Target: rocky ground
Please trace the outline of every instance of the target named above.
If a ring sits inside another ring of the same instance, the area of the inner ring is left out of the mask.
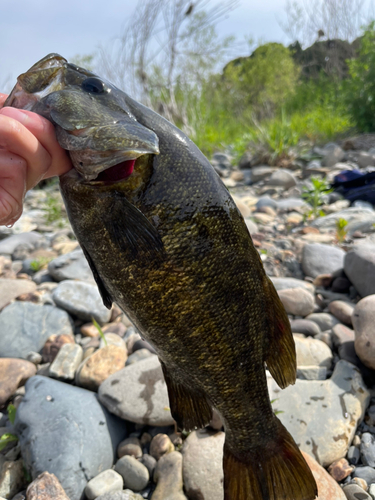
[[[0,411],[0,499],[27,500],[69,499],[132,500],[146,498],[156,500],[219,500],[222,496],[222,451],[224,433],[219,419],[215,414],[209,428],[188,433],[177,433],[170,413],[166,387],[157,357],[128,319],[115,305],[110,312],[103,306],[91,273],[66,219],[56,186],[28,193],[24,214],[13,228],[0,227]],[[302,450],[318,482],[320,500],[375,499],[375,212],[372,206],[357,202],[352,206],[335,193],[323,194],[323,215],[313,216],[312,208],[302,196],[303,186],[311,184],[311,176],[321,176],[330,181],[340,170],[358,168],[367,171],[375,167],[375,153],[360,141],[361,148],[345,151],[335,143],[311,152],[311,160],[289,162],[287,170],[259,164],[259,159],[248,153],[236,167],[228,155],[214,155],[213,164],[231,191],[252,235],[254,243],[289,315],[297,350],[298,379],[295,385],[281,391],[269,375],[268,381],[273,407]],[[347,221],[344,231],[340,230],[339,219]]]

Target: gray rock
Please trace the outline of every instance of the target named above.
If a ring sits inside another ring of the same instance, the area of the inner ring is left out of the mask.
[[[245,222],[248,229],[250,233],[250,234],[259,232],[258,231],[258,225],[250,219],[245,219]]]
[[[352,207],[321,217],[319,217],[312,222],[311,225],[318,228],[322,231],[336,230],[336,224],[339,219],[344,219],[349,222],[346,228],[349,235],[353,234],[357,230],[365,231],[372,230],[373,225],[375,222],[375,211],[367,208],[361,208]]]
[[[108,323],[112,312],[104,306],[103,301],[98,290],[97,286],[91,284],[78,281],[69,280],[65,280],[57,286],[52,295],[56,305],[85,321],[91,321],[92,317],[100,324]]]
[[[352,319],[355,335],[355,350],[358,356],[365,365],[371,369],[375,369],[375,337],[374,333],[375,315],[375,293],[374,295],[370,295],[360,300],[355,307],[352,315]]]
[[[126,367],[110,376],[101,384],[98,392],[99,398],[103,405],[107,407],[109,411],[122,418],[136,423],[160,426],[173,424],[174,422],[169,409],[169,402],[167,389],[158,357],[155,355]]]
[[[353,477],[358,477],[365,480],[368,484],[370,484],[375,483],[375,470],[373,467],[367,466],[360,466],[356,467],[353,473]]]
[[[278,290],[278,294],[284,306],[287,313],[290,314],[300,316],[306,316],[310,314],[314,311],[315,305],[315,301],[313,295],[308,291],[302,288],[293,288],[289,289]]]
[[[265,207],[269,207],[273,209],[277,210],[278,206],[278,202],[272,198],[271,198],[268,196],[262,196],[264,197],[260,197],[256,204],[256,210],[259,211],[263,208]]]
[[[318,325],[314,322],[309,320],[303,319],[293,319],[295,320],[290,320],[290,322],[291,328],[293,333],[298,333],[313,337],[320,334],[322,332],[321,331]]]
[[[45,471],[55,474],[71,500],[80,500],[87,482],[101,472],[112,467],[116,449],[119,443],[125,436],[125,423],[109,413],[102,407],[94,393],[43,376],[34,376],[26,384],[26,394],[16,412],[15,430],[20,440],[23,459],[33,478]]]
[[[345,155],[345,153],[342,148],[336,145],[335,146],[324,151],[324,156],[322,160],[322,165],[324,166],[331,167],[335,165],[337,163],[344,159]]]
[[[331,274],[343,267],[344,263],[345,252],[339,248],[327,245],[316,243],[309,244],[306,244],[303,249],[302,260],[302,266],[304,273],[308,276],[315,278],[321,274]]]
[[[120,492],[108,493],[101,495],[100,496],[95,499],[97,500],[144,500],[142,496],[139,494],[135,493],[128,489],[127,489]]]
[[[343,490],[346,496],[347,500],[372,500],[370,495],[362,488],[359,485],[355,484],[344,485]]]
[[[277,208],[282,211],[290,211],[305,207],[309,207],[309,206],[305,201],[300,198],[294,198],[290,197],[292,198],[279,199],[277,202]]]
[[[183,492],[182,464],[183,460],[181,453],[175,451],[160,458],[155,469],[154,477],[154,481],[157,482],[157,486],[152,496],[153,500],[187,500],[187,499]]]
[[[362,434],[361,440],[360,451],[363,464],[371,467],[375,467],[375,437],[368,432]]]
[[[288,189],[294,186],[297,184],[294,175],[287,170],[281,169],[279,169],[272,173],[271,178],[267,181],[267,185],[274,186],[279,186]]]
[[[128,366],[150,357],[154,355],[147,349],[143,348],[132,353],[127,359],[125,366]]]
[[[340,300],[335,300],[330,302],[328,308],[330,313],[334,315],[339,321],[347,325],[352,325],[351,317],[354,309],[354,305],[350,303]]]
[[[32,292],[36,290],[36,284],[32,281],[22,279],[4,279],[0,278],[0,311],[13,300],[22,294]]]
[[[347,342],[352,342],[355,340],[355,336],[354,331],[342,324],[338,323],[332,328],[332,341],[334,346],[338,348],[344,343]]]
[[[94,280],[92,273],[81,249],[75,251],[62,255],[50,262],[48,266],[48,272],[57,282],[65,280],[74,279],[93,282]]]
[[[306,319],[313,322],[317,324],[321,331],[324,332],[331,329],[337,324],[340,322],[332,315],[328,313],[313,313],[309,315],[308,315]]]
[[[86,497],[90,500],[94,500],[100,495],[114,492],[123,490],[123,480],[122,476],[112,469],[109,469],[102,472],[88,482],[85,488],[85,493]]]
[[[375,245],[365,245],[361,246],[357,246],[346,254],[344,265],[344,270],[349,279],[361,296],[364,297],[368,295],[375,294],[375,279],[372,278],[375,276]]]
[[[360,453],[359,449],[355,446],[350,446],[350,447],[347,454],[347,459],[350,465],[357,465],[359,461],[360,457]],[[374,472],[374,477],[375,475],[375,470]]]
[[[134,491],[140,491],[146,487],[148,483],[149,479],[149,473],[147,468],[135,458],[129,455],[125,455],[116,462],[115,469],[123,478],[125,487],[126,487]]]
[[[3,309],[0,315],[1,332],[0,339],[0,357],[16,357],[25,359],[30,351],[39,352],[43,347],[48,337],[54,334],[64,334],[73,335],[72,322],[68,314],[64,311],[55,307],[47,305],[42,306],[33,304],[28,302],[16,302]]]
[[[45,240],[43,236],[39,233],[33,231],[29,232],[24,232],[19,234],[15,234],[4,239],[0,241],[0,254],[5,254],[12,255],[19,245],[23,245],[31,251],[40,246]]]
[[[278,291],[286,289],[298,288],[302,288],[308,291],[314,295],[315,291],[314,285],[306,281],[301,280],[293,278],[281,277],[277,277],[269,276],[274,285],[276,290]]]
[[[360,168],[365,168],[369,166],[375,166],[375,155],[373,154],[368,153],[370,152],[361,151],[358,156],[357,158],[357,162]]]
[[[303,380],[325,380],[327,377],[327,368],[324,366],[297,366],[297,378]]]
[[[49,370],[49,375],[54,378],[57,378],[65,380],[74,380],[75,373],[82,360],[83,354],[83,350],[81,346],[77,344],[73,344],[67,343],[62,346],[54,360],[51,364]]]
[[[274,168],[267,166],[258,166],[252,168],[252,176],[251,174],[252,182],[255,183],[265,179],[270,176],[275,170]]]
[[[0,495],[7,499],[11,498],[20,491],[23,487],[25,482],[23,468],[23,462],[21,459],[16,461],[6,461],[4,462],[0,471]]]
[[[318,462],[325,467],[345,456],[355,433],[356,427],[363,418],[365,410],[368,405],[370,395],[363,381],[359,370],[351,363],[341,360],[336,365],[331,378],[324,381],[306,381],[297,379],[296,384],[281,391],[274,380],[268,376],[268,384],[271,400],[276,399],[273,405],[274,411],[283,411],[277,416],[293,436],[298,446],[304,451],[315,457]]]
[[[329,347],[323,342],[311,337],[304,338],[294,335],[294,339],[296,348],[297,364],[298,367],[307,366],[323,366],[329,369],[332,363],[332,353]]]
[[[213,433],[205,429],[191,432],[185,441],[182,449],[183,461],[183,475],[185,490],[188,498],[198,498],[201,500],[217,500],[223,498],[223,470],[222,466],[223,454],[223,447],[225,436],[224,432]],[[199,497],[196,496],[199,491]]]

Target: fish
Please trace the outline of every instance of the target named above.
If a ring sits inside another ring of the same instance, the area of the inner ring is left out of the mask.
[[[90,266],[105,305],[110,308],[114,302],[125,312],[146,340],[153,346],[159,358],[167,387],[171,413],[180,429],[193,430],[210,424],[213,407],[219,414],[225,427],[225,441],[223,453],[224,500],[313,500],[318,492],[313,475],[292,437],[274,413],[267,390],[266,367],[282,389],[296,381],[296,353],[288,317],[275,289],[266,273],[243,218],[227,189],[205,156],[181,130],[104,79],[69,62],[58,54],[49,54],[20,77],[4,105],[33,111],[53,122],[59,144],[69,152],[74,168],[60,177],[60,188],[71,225]]]

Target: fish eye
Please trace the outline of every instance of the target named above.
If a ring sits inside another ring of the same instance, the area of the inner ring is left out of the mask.
[[[82,87],[84,91],[92,93],[99,94],[106,92],[106,87],[104,83],[99,78],[91,77],[90,77],[85,79],[82,83]]]

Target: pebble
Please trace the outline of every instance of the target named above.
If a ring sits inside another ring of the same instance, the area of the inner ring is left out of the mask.
[[[373,484],[369,485],[369,487],[368,492],[373,500],[375,499],[375,484]]]
[[[49,370],[49,374],[51,377],[66,380],[74,380],[75,374],[78,367],[82,360],[83,354],[82,347],[77,344],[66,343],[62,346],[58,353],[56,357],[50,366]]]
[[[353,473],[353,477],[356,477],[364,479],[367,483],[368,484],[370,484],[375,483],[375,470],[373,467],[367,466],[357,466],[354,471]]]
[[[248,219],[245,219],[245,222],[250,234],[257,233],[258,233],[258,226],[255,222],[250,219],[246,218]]]
[[[140,349],[130,355],[127,359],[125,366],[128,366],[132,364],[150,357],[154,355],[147,349]]]
[[[159,433],[152,440],[150,446],[150,455],[154,457],[157,461],[164,455],[170,453],[175,450],[174,446],[170,439],[168,435]]]
[[[306,275],[315,278],[322,274],[332,273],[344,267],[344,262],[345,252],[341,249],[333,246],[317,243],[309,243],[304,246],[302,256],[302,269]]]
[[[128,455],[133,456],[137,459],[141,458],[142,456],[142,451],[141,444],[138,438],[133,437],[129,437],[122,441],[119,445],[117,449],[117,455],[119,459],[123,456]]]
[[[375,280],[367,278],[370,276],[375,276],[375,245],[370,245],[360,245],[348,252],[345,258],[344,267],[345,273],[360,295],[364,297],[375,293]]]
[[[86,486],[84,491],[86,496],[89,500],[94,500],[100,495],[120,491],[123,489],[123,480],[122,476],[112,469],[109,469],[102,472],[88,482]]]
[[[11,302],[18,297],[23,294],[31,293],[35,291],[37,286],[33,281],[21,279],[6,279],[0,278],[0,311]]]
[[[112,375],[102,383],[98,391],[99,399],[102,403],[111,412],[126,420],[140,424],[160,426],[171,425],[174,421],[170,413],[167,389],[158,357],[155,354],[148,358],[128,366]]]
[[[36,366],[28,361],[12,358],[0,358],[0,407],[4,405],[12,395],[16,392],[17,388],[25,384],[28,379],[36,374]]]
[[[287,289],[279,290],[278,294],[288,314],[296,315],[305,317],[310,314],[314,311],[315,303],[314,298],[311,293],[302,288],[293,288],[291,289]]]
[[[335,325],[339,323],[339,321],[332,315],[328,313],[313,313],[304,318],[317,324],[321,331],[322,332],[332,329]]]
[[[276,290],[279,291],[285,289],[302,288],[308,291],[313,295],[315,294],[315,286],[309,282],[293,278],[283,277],[277,277],[269,276],[274,285]]]
[[[52,473],[47,472],[43,472],[35,479],[29,485],[26,492],[26,496],[27,500],[70,500],[66,494],[62,486],[56,476]]]
[[[82,325],[80,329],[80,333],[85,337],[95,338],[99,336],[99,332],[96,326],[92,323],[87,323],[83,325]]]
[[[353,472],[354,468],[354,467],[350,466],[348,461],[344,458],[338,460],[333,463],[328,467],[328,471],[333,478],[338,482],[343,480],[347,477]]]
[[[323,231],[336,230],[336,224],[339,219],[344,219],[349,222],[345,229],[351,234],[358,230],[372,230],[372,226],[375,222],[375,211],[368,208],[350,207],[335,213],[317,218],[312,222],[312,226],[318,228]]]
[[[145,454],[141,457],[140,462],[148,469],[150,477],[153,477],[154,470],[156,466],[157,462],[155,458],[148,454]]]
[[[307,380],[325,380],[327,377],[327,368],[324,366],[316,366],[312,365],[314,366],[297,366],[297,377],[298,379]]]
[[[375,294],[366,297],[359,301],[355,307],[352,316],[352,321],[355,333],[355,350],[358,356],[365,365],[371,369],[375,369],[375,337],[374,333],[375,315]]]
[[[343,491],[334,479],[327,472],[324,468],[320,466],[318,462],[310,455],[302,451],[303,456],[305,459],[312,472],[318,487],[318,495],[317,500],[346,500],[346,497]]]
[[[360,450],[362,462],[363,464],[371,467],[375,467],[375,438],[370,432],[366,432],[362,434],[361,441]]]
[[[351,326],[352,322],[351,317],[354,309],[354,305],[350,303],[338,300],[336,300],[329,303],[328,308],[330,313],[334,315],[340,322]]]
[[[85,321],[89,321],[93,318],[101,325],[108,322],[111,316],[111,311],[107,309],[104,305],[97,286],[92,284],[78,281],[66,280],[59,284],[53,292],[52,297],[57,306],[67,311],[73,315]]]
[[[94,282],[93,276],[86,259],[81,249],[62,255],[51,261],[48,265],[48,273],[58,282],[65,280],[77,280]]]
[[[370,495],[364,491],[361,487],[356,484],[348,484],[350,485],[345,485],[343,488],[343,492],[345,493],[346,497],[347,500],[372,500]]]
[[[364,491],[366,491],[368,490],[368,486],[366,481],[365,480],[361,478],[356,477],[354,478],[353,478],[350,484],[356,484],[361,487]]]
[[[135,458],[133,456],[125,455],[119,459],[116,463],[115,467],[115,471],[119,473],[123,478],[125,487],[130,489],[134,491],[140,491],[144,489],[147,485],[149,480],[149,473],[147,468]]]
[[[64,311],[55,307],[47,305],[42,306],[26,302],[16,302],[4,308],[0,315],[1,332],[0,339],[0,357],[12,357],[25,359],[30,351],[39,352],[42,348],[49,337],[53,334],[73,334],[71,320],[68,314]]]
[[[274,168],[267,166],[256,166],[258,167],[253,167],[251,171],[251,178],[253,183],[255,183],[261,180],[263,180],[270,176],[275,170]]]
[[[279,170],[274,171],[269,179],[266,184],[272,186],[279,186],[288,189],[294,186],[297,184],[294,175],[287,170],[281,169],[277,169]]]
[[[277,416],[286,427],[302,450],[313,456],[322,466],[326,467],[345,456],[355,433],[356,427],[363,418],[365,410],[368,405],[370,396],[358,369],[350,363],[340,360],[336,365],[330,379],[324,381],[306,380],[297,380],[294,386],[290,386],[281,391],[272,378],[268,376],[268,386],[271,400],[275,399],[273,406],[274,411],[283,411]]]
[[[192,431],[184,442],[182,450],[183,460],[183,476],[185,491],[188,498],[198,498],[201,500],[217,500],[223,497],[223,469],[222,465],[223,455],[223,448],[225,436],[224,432],[213,433],[206,429],[196,431]]]
[[[46,470],[56,475],[70,500],[80,500],[88,480],[113,465],[114,454],[119,442],[125,438],[126,431],[124,422],[108,412],[98,401],[95,393],[56,380],[36,375],[26,382],[26,394],[16,413],[15,430],[19,438],[25,464],[34,478]]]
[[[58,335],[54,334],[49,337],[44,345],[42,353],[42,358],[45,363],[52,363],[58,354],[60,350],[64,345],[69,344],[74,344],[75,342],[73,335],[63,334]]]
[[[337,163],[344,159],[345,155],[345,154],[344,150],[339,146],[335,145],[333,147],[325,150],[324,155],[322,160],[322,164],[323,166],[332,167]]]
[[[152,496],[152,500],[187,500],[187,498],[184,494],[183,489],[182,466],[183,458],[180,452],[174,451],[162,457],[161,457],[156,466],[154,474],[154,481],[158,484]]]
[[[291,328],[293,333],[298,333],[313,337],[320,334],[322,332],[321,331],[318,325],[314,322],[309,320],[303,319],[293,319],[295,320],[290,320],[290,322]]]
[[[100,495],[100,496],[95,499],[97,500],[144,500],[144,497],[136,493],[135,493],[128,489],[125,490],[111,493]]]
[[[127,357],[126,346],[120,347],[116,345],[108,345],[99,349],[83,361],[81,365],[78,369],[75,378],[76,384],[89,390],[96,391],[102,383],[111,375],[124,368]]]
[[[352,445],[349,449],[347,455],[347,457],[349,464],[357,466],[356,465],[358,464],[360,457],[360,452],[358,448],[357,447]]]
[[[7,498],[11,498],[15,495],[22,490],[25,485],[25,481],[23,467],[23,463],[22,459],[15,461],[6,461],[4,462],[0,471],[0,496]]]
[[[115,333],[105,333],[104,336],[105,340],[102,338],[100,339],[99,348],[105,347],[107,345],[114,345],[122,349],[127,353],[125,342],[120,336]]]
[[[338,324],[334,325],[332,329],[332,339],[333,345],[337,348],[338,348],[343,344],[346,342],[354,342],[355,338],[355,334],[353,330],[349,328],[342,324],[338,323]]]
[[[13,235],[1,240],[0,243],[0,254],[5,254],[12,255],[16,250],[21,245],[31,251],[41,245],[44,240],[44,236],[37,232],[32,231],[30,232],[25,232],[18,234]]]
[[[305,366],[321,366],[330,369],[332,362],[332,353],[330,348],[323,342],[312,337],[302,338],[294,335],[294,339],[296,348],[297,364],[298,367]]]

